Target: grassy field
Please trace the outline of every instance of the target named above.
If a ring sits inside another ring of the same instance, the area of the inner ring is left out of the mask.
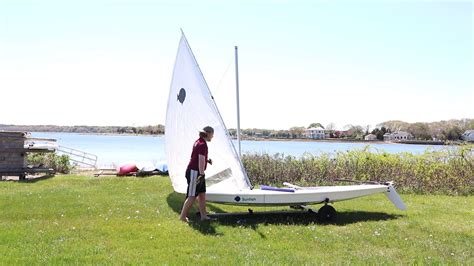
[[[189,224],[178,222],[178,213],[184,200],[182,195],[174,193],[167,177],[127,178],[110,177],[98,178],[87,176],[65,175],[34,182],[0,182],[0,264],[81,264],[85,263],[164,264],[274,264],[397,263],[423,263],[474,264],[474,196],[438,196],[405,194],[401,195],[410,210],[398,211],[382,194],[334,204],[339,214],[334,224],[318,224],[313,213],[283,213],[225,216],[212,223],[193,222]],[[245,211],[246,208],[210,204],[209,209],[218,212]],[[270,211],[276,208],[256,208],[255,211]]]

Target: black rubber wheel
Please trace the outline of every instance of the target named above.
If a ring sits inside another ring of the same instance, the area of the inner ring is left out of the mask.
[[[329,205],[325,205],[321,207],[318,212],[318,218],[320,222],[327,222],[332,221],[334,220],[336,216],[336,212],[335,208]]]

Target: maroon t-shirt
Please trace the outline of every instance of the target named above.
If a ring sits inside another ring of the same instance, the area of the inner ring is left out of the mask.
[[[189,164],[188,165],[187,170],[195,170],[199,171],[199,155],[204,155],[206,161],[205,168],[205,170],[207,166],[208,152],[208,147],[206,142],[203,138],[199,138],[199,139],[195,141],[192,152]]]

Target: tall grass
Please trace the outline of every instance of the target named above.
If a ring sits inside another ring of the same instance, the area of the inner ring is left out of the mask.
[[[266,184],[281,185],[284,181],[302,185],[322,185],[333,184],[338,179],[347,179],[361,181],[394,181],[398,191],[425,194],[472,195],[474,191],[474,145],[467,145],[454,148],[447,148],[440,151],[428,150],[421,154],[402,153],[394,154],[383,152],[375,152],[369,151],[369,146],[363,149],[344,152],[338,152],[333,154],[327,153],[316,155],[306,154],[299,158],[277,154],[273,155],[263,154],[244,154],[243,163],[253,184]]]

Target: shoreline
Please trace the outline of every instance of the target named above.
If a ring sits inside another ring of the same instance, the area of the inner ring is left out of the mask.
[[[310,142],[338,142],[359,143],[368,143],[381,144],[386,143],[388,142],[378,140],[376,141],[359,140],[341,139],[321,139],[301,138],[292,138],[294,139],[286,138],[253,138],[255,139],[249,138],[245,138],[241,140],[256,141],[289,141]]]
[[[377,140],[367,140],[345,139],[332,138],[326,139],[297,138],[283,138],[245,137],[240,140],[245,141],[275,141],[288,142],[292,141],[305,142],[326,142],[349,143],[355,143],[378,144],[404,144],[427,145],[450,146],[463,144],[465,142],[440,141],[418,140],[385,141]],[[72,132],[50,131],[30,131],[26,133],[38,133],[47,134],[49,133],[56,134],[60,133],[65,134],[93,135],[104,136],[132,136],[155,137],[162,137],[166,134],[147,134],[125,133],[110,133],[88,132]],[[232,140],[237,140],[234,136],[230,136]]]
[[[151,137],[155,137],[164,136],[164,134],[146,134],[126,133],[113,133],[85,132],[70,132],[50,131],[30,131],[26,133],[43,133],[41,134],[47,133],[45,134],[51,133],[58,134],[56,133],[69,134],[89,135],[95,135],[114,136],[142,136],[146,137],[150,136]]]
[[[335,138],[329,139],[321,139],[299,138],[290,139],[288,138],[244,138],[241,140],[250,141],[288,141],[311,142],[327,142],[350,143],[356,143],[379,144],[405,144],[428,145],[458,145],[461,143],[450,143],[439,141],[426,141],[422,140],[404,141],[392,141],[370,140],[366,140],[344,139],[339,139]],[[233,140],[237,140],[234,137]]]

